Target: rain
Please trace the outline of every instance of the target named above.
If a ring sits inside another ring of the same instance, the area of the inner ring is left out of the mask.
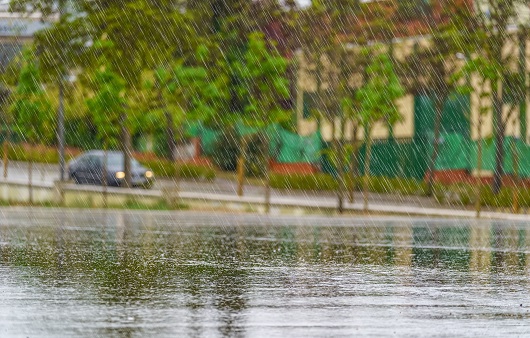
[[[1,0],[0,15],[0,337],[180,337],[529,336],[530,210],[530,0]]]

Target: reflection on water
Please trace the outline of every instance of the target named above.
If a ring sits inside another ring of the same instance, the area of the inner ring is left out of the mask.
[[[71,212],[42,212],[28,210],[24,212],[3,212],[0,225],[0,336],[99,336],[122,337],[153,336],[319,336],[365,334],[425,335],[430,334],[530,334],[528,303],[530,256],[530,226],[497,222],[385,219],[261,218],[256,216],[198,215],[191,213],[164,214]]]

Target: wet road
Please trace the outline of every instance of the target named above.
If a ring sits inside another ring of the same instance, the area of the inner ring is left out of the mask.
[[[115,212],[31,209],[5,209],[0,211],[0,336],[4,337],[235,337],[277,337],[298,336],[321,337],[382,336],[530,336],[530,226],[524,223],[488,222],[393,218],[268,217],[247,215],[237,216],[224,214]]]

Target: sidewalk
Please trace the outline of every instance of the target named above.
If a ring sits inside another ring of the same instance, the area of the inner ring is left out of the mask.
[[[418,196],[404,196],[398,195],[369,193],[369,212],[375,213],[396,214],[411,216],[427,216],[442,217],[475,218],[475,212],[462,206],[448,206],[438,204],[433,198]],[[252,206],[264,206],[264,187],[255,185],[244,185],[244,197],[237,196],[237,183],[227,178],[217,178],[213,182],[184,180],[179,182],[179,196],[184,199],[212,202],[237,203]],[[336,209],[337,205],[337,199],[334,192],[327,191],[317,192],[313,191],[281,190],[271,189],[271,206],[278,208],[285,207],[310,209],[328,213]],[[58,177],[56,165],[49,165],[35,164],[34,183],[39,185],[52,187],[54,182]],[[27,182],[27,164],[22,162],[11,162],[9,175],[7,181],[21,184]],[[530,215],[497,212],[485,209],[480,216],[485,219],[498,219],[520,221],[530,221]],[[161,196],[161,188],[175,185],[171,179],[158,179],[152,190],[132,189],[131,193],[137,195]],[[361,192],[355,192],[355,203],[349,203],[345,197],[344,208],[347,211],[363,212],[362,197]]]
[[[398,215],[415,216],[447,217],[450,218],[476,218],[475,212],[471,210],[457,209],[449,209],[441,207],[426,207],[419,205],[415,206],[411,205],[387,204],[383,204],[371,201],[369,205],[368,211],[372,213],[394,214]],[[323,211],[335,210],[337,206],[337,200],[329,197],[315,196],[280,196],[276,195],[271,197],[271,207],[293,207],[308,208]],[[246,203],[254,205],[264,205],[264,198],[259,196],[240,196],[215,193],[195,192],[183,191],[178,195],[185,200],[189,199],[209,201],[216,201],[240,203]],[[491,219],[521,221],[530,221],[530,215],[522,214],[515,214],[487,211],[481,213],[481,219]],[[352,203],[345,202],[344,207],[345,211],[353,211],[360,212],[364,211],[362,203]]]

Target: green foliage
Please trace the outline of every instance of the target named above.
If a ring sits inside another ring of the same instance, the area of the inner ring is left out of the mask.
[[[208,122],[217,117],[216,114],[223,108],[223,104],[227,97],[225,77],[205,67],[209,61],[210,53],[207,45],[200,45],[192,56],[188,58],[187,63],[178,60],[172,69],[161,67],[157,68],[154,73],[154,83],[146,83],[146,89],[152,92],[149,98],[153,101],[148,109],[150,114],[156,115],[160,120],[165,113],[170,113],[176,126],[182,126],[186,121]]]
[[[249,36],[247,49],[242,60],[234,64],[235,75],[240,79],[240,83],[237,89],[237,93],[240,99],[244,104],[243,112],[234,118],[241,121],[247,126],[262,128],[275,123],[280,123],[289,119],[291,115],[284,110],[281,104],[282,100],[286,99],[290,96],[288,81],[285,76],[288,63],[286,59],[281,56],[273,46],[268,46],[262,33],[253,33]]]
[[[245,163],[245,174],[252,177],[263,177],[268,167],[266,163],[267,158],[265,154],[265,142],[264,138],[268,136],[261,133],[253,136],[250,141],[248,145],[247,152],[247,157]]]
[[[47,144],[53,138],[54,132],[54,125],[53,127],[54,115],[51,106],[42,87],[40,73],[33,52],[29,50],[25,50],[23,57],[23,64],[20,73],[18,83],[16,87],[13,100],[9,110],[13,120],[15,132],[23,136],[26,141],[32,144],[41,143]]]
[[[232,171],[236,170],[237,164],[237,158],[240,152],[238,136],[233,129],[226,129],[215,144],[215,150],[212,158],[216,166],[225,171]],[[249,138],[246,154],[245,169],[245,174],[254,177],[262,177],[266,168],[265,163],[265,155],[264,151],[265,145],[261,136],[256,134]]]
[[[495,194],[490,186],[482,185],[480,191],[480,200],[482,206],[494,208],[512,208],[513,206],[514,188],[516,193],[518,196],[519,206],[525,208],[530,208],[530,190],[524,187],[503,187],[498,194]],[[462,206],[470,206],[475,204],[476,198],[475,184],[461,183],[446,186],[439,184],[436,185],[434,190],[436,199],[439,203]]]
[[[143,165],[151,169],[155,173],[155,177],[174,177],[178,174],[179,179],[180,178],[211,181],[215,179],[216,175],[215,170],[209,167],[191,164],[178,164],[175,166],[174,162],[166,160],[147,160],[141,161],[142,165]]]
[[[427,188],[425,182],[412,179],[393,178],[381,177],[370,177],[368,185],[369,191],[384,194],[393,194],[408,195],[425,196]]]
[[[271,177],[271,186],[278,189],[301,190],[331,191],[336,189],[338,183],[330,174],[291,174],[287,175],[273,174]],[[379,177],[375,176],[369,178],[368,189],[371,192],[386,194],[395,194],[406,195],[425,196],[427,188],[423,181],[409,179]],[[360,190],[361,182],[359,178],[352,182],[348,177],[346,184],[350,189],[353,183],[355,190]]]
[[[356,97],[360,104],[361,124],[370,130],[374,124],[379,121],[384,121],[389,124],[392,125],[401,119],[400,113],[394,101],[405,94],[405,92],[394,70],[391,60],[387,54],[378,54],[367,68],[368,81],[357,91]]]
[[[142,84],[141,79],[144,71],[172,61],[177,52],[193,50],[192,46],[196,41],[193,27],[188,24],[188,12],[175,9],[176,3],[172,0],[124,0],[120,1],[110,0],[93,1],[89,0],[78,0],[80,12],[76,19],[83,23],[84,27],[90,27],[90,34],[84,34],[79,37],[83,42],[105,36],[112,40],[113,47],[102,51],[111,68],[125,80],[127,88],[140,88]],[[84,62],[92,67],[99,67],[99,55],[89,50],[83,55]]]
[[[214,150],[212,158],[215,165],[224,171],[232,171],[236,170],[237,164],[237,158],[240,152],[238,138],[235,128],[226,128],[222,133],[217,139],[214,146]]]
[[[87,100],[87,105],[89,110],[93,115],[94,122],[97,129],[97,135],[100,140],[105,143],[111,148],[115,148],[119,146],[120,142],[120,127],[124,121],[120,121],[125,111],[126,100],[125,99],[125,83],[121,77],[106,66],[104,65],[97,70],[93,80],[93,84],[95,92],[95,96]]]
[[[59,156],[57,151],[55,148],[45,147],[40,145],[31,149],[26,147],[22,144],[14,144],[9,147],[8,154],[9,159],[13,161],[22,161],[26,162],[31,161],[41,163],[54,164],[59,163]],[[67,154],[67,161],[72,157]]]
[[[318,173],[319,174],[292,174],[288,175],[274,174],[271,175],[271,187],[277,189],[300,190],[331,191],[337,189],[337,182],[331,175]]]
[[[92,116],[91,115],[78,117],[69,116],[65,121],[65,133],[66,143],[69,146],[84,150],[97,149],[102,149],[103,147],[102,140],[98,137],[97,132],[98,128],[94,124]]]

